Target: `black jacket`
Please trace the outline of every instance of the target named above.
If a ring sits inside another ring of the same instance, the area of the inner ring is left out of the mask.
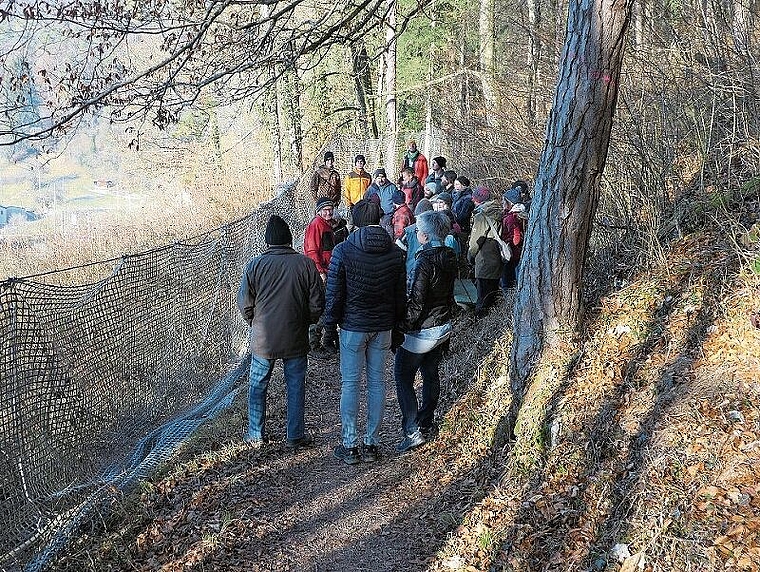
[[[386,231],[379,226],[361,227],[350,235],[347,240],[336,246],[332,252],[328,274],[324,322],[326,327],[338,323],[342,329],[358,332],[376,332],[390,330],[402,321],[405,313],[405,272],[404,253],[394,243]]]
[[[402,326],[403,331],[414,331],[435,326],[440,326],[450,321],[452,316],[454,281],[457,274],[457,258],[454,250],[439,243],[435,245],[427,242],[418,253],[406,313],[406,318]]]
[[[475,204],[472,201],[472,192],[468,187],[460,192],[455,191],[452,195],[452,210],[459,225],[462,232],[469,233],[471,228],[471,219]]]

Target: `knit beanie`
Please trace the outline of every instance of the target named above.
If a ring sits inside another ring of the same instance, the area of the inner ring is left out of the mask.
[[[381,211],[378,203],[371,201],[362,199],[353,205],[352,210],[353,223],[359,227],[363,227],[371,225],[377,225],[380,223],[381,215]]]
[[[431,202],[444,202],[450,207],[452,203],[452,195],[447,192],[442,192],[437,195],[431,199]]]
[[[445,157],[440,156],[432,158],[432,161],[435,161],[441,169],[445,169],[446,167],[447,161]]]
[[[396,190],[392,195],[392,200],[393,204],[395,204],[400,205],[405,203],[406,202],[406,198],[405,194],[401,191],[400,190]]]
[[[469,187],[471,183],[469,179],[469,178],[463,175],[459,175],[456,180],[458,180],[465,188]]]
[[[374,178],[378,177],[380,175],[386,176],[387,178],[386,172],[384,168],[378,168],[374,173]]]
[[[415,217],[423,212],[432,211],[433,209],[432,205],[430,200],[423,198],[418,202],[414,212]]]
[[[513,187],[504,193],[503,198],[513,204],[516,204],[520,202],[520,188]]]
[[[324,153],[324,162],[326,162],[331,159],[334,160],[334,156],[333,152],[329,151],[328,151]]]
[[[282,218],[277,215],[272,215],[268,222],[265,233],[265,242],[269,245],[291,245],[293,240],[291,232],[286,222]]]
[[[315,212],[319,212],[320,210],[326,206],[330,206],[334,207],[334,204],[331,199],[330,199],[326,197],[321,197],[319,198],[318,198],[316,203]]]
[[[491,191],[487,188],[479,185],[472,195],[472,199],[480,203],[483,203],[491,199]]]
[[[517,180],[511,184],[513,189],[517,189],[520,193],[526,193],[528,190],[528,185],[526,181],[522,180]]]

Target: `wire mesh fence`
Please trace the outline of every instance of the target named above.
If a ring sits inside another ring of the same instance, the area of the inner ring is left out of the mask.
[[[299,248],[304,227],[313,216],[314,203],[308,188],[311,170],[249,216],[193,238],[145,252],[35,276],[0,282],[0,511],[0,567],[5,570],[41,570],[61,550],[97,507],[158,467],[203,422],[227,406],[246,383],[248,329],[237,310],[235,298],[244,263],[264,249],[264,231],[269,215],[277,213],[289,223]],[[383,141],[334,139],[327,148],[335,153],[336,167],[343,176],[351,170],[355,154],[365,154],[369,168],[382,165]]]

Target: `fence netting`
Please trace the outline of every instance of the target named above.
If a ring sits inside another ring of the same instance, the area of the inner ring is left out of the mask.
[[[280,188],[275,198],[244,218],[194,238],[148,251],[94,264],[0,283],[0,503],[0,567],[5,570],[41,570],[63,549],[97,507],[159,467],[198,426],[230,404],[247,382],[248,328],[236,308],[236,294],[245,262],[265,249],[264,232],[269,215],[277,213],[289,223],[300,250],[304,227],[313,215],[314,205],[308,189],[311,169],[297,182]],[[355,154],[366,154],[369,168],[380,165],[383,142],[338,140],[330,143],[340,174],[350,172]]]

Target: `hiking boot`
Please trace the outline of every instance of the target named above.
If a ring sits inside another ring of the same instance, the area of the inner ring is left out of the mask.
[[[379,453],[377,445],[364,445],[363,452],[363,462],[374,462],[378,460]]]
[[[314,441],[312,436],[308,434],[304,434],[302,437],[295,439],[288,439],[286,442],[286,447],[289,449],[295,449],[299,447],[308,447],[312,445]]]
[[[334,448],[334,457],[349,465],[357,464],[361,462],[362,458],[358,447],[351,447],[347,448],[341,444]]]
[[[419,429],[426,441],[431,440],[437,437],[439,433],[439,429],[437,425],[433,424],[432,425],[418,428]]]
[[[396,450],[397,452],[402,453],[410,450],[420,446],[426,442],[425,438],[421,432],[418,430],[405,436],[403,440],[397,445]]]

